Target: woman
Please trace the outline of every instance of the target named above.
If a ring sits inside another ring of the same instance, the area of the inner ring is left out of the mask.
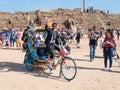
[[[103,46],[104,50],[103,48],[104,58],[104,68],[105,66],[104,70],[107,70],[107,60],[109,57],[109,62],[110,62],[109,66],[109,70],[112,71],[112,60],[113,50],[116,44],[114,38],[114,37],[110,29],[108,30],[107,30],[105,34],[105,38],[103,44]]]

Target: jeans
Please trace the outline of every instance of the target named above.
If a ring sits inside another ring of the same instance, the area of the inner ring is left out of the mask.
[[[12,38],[10,41],[10,47],[14,47],[14,44],[15,42]]]
[[[54,48],[55,48],[53,44],[47,44],[46,47],[46,49],[50,55],[50,59],[53,59],[54,57]]]
[[[112,62],[113,49],[112,47],[108,48],[103,47],[105,48],[103,49],[104,55],[104,65],[106,69],[107,67],[107,60],[109,57],[109,63],[110,61],[109,68],[113,68],[112,67],[113,60]]]
[[[90,60],[94,60],[95,56],[96,45],[90,45]]]

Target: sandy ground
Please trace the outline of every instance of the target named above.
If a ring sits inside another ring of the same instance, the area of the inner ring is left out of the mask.
[[[118,64],[114,58],[113,67],[113,71],[111,72],[107,71],[103,71],[103,66],[104,68],[102,55],[103,55],[102,51],[98,46],[97,49],[96,54],[96,58],[94,62],[89,62],[89,50],[88,41],[86,38],[81,40],[81,48],[79,49],[77,49],[75,45],[71,45],[72,49],[72,52],[70,56],[75,59],[76,59],[75,61],[77,65],[77,75],[75,79],[69,82],[67,81],[63,78],[58,78],[59,73],[59,69],[58,67],[54,74],[50,76],[47,74],[42,73],[39,69],[36,70],[32,72],[28,72],[24,67],[23,63],[24,55],[25,53],[19,50],[6,50],[0,49],[0,90],[66,90],[64,89],[71,90],[120,90],[120,68]],[[118,52],[120,56],[120,41],[117,41],[118,45]]]

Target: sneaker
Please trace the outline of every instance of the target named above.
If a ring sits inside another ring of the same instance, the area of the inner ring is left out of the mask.
[[[54,69],[50,68],[50,74],[54,74],[53,70]]]
[[[107,71],[107,68],[104,68],[104,71]]]
[[[90,62],[93,62],[94,60],[95,59],[90,59]]]
[[[109,68],[109,71],[112,71],[112,68]]]
[[[92,59],[90,59],[90,62],[92,62]]]

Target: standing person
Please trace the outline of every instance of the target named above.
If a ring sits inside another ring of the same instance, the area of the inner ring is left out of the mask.
[[[95,52],[98,40],[99,37],[99,33],[97,32],[96,27],[93,27],[93,28],[90,32],[88,36],[89,40],[90,52],[90,61],[91,63],[94,59],[95,57]]]
[[[81,31],[81,39],[85,38],[84,37],[84,31],[81,27],[80,33]]]
[[[21,42],[23,31],[22,33],[22,29],[21,29],[17,31],[17,38],[19,42],[19,49],[22,48],[22,40]]]
[[[117,38],[119,41],[120,34],[120,30],[117,30]]]
[[[0,49],[2,46],[2,35],[0,33]]]
[[[12,29],[11,31],[10,42],[10,47],[14,47],[14,44],[16,40],[16,29]]]
[[[13,38],[14,42],[13,40],[13,48],[14,46],[15,41],[16,43],[17,35],[17,29],[15,27],[13,30],[14,37]]]
[[[19,36],[21,44],[21,48],[22,48],[22,44],[23,44],[22,40],[23,32],[22,28],[20,28],[20,36]]]
[[[103,37],[104,28],[101,28],[100,31],[100,37],[104,38]]]
[[[77,29],[76,38],[77,44],[77,48],[80,48],[80,41],[81,33],[78,27]]]
[[[16,37],[16,49],[19,50],[22,46],[21,45],[20,38],[18,37]]]
[[[103,43],[103,47],[104,59],[104,70],[107,70],[107,59],[109,58],[110,65],[109,66],[109,70],[112,71],[112,60],[113,50],[116,44],[114,38],[112,31],[110,30],[111,29],[107,30],[105,34],[105,38]]]
[[[52,24],[52,29],[47,30],[48,34],[45,41],[46,47],[46,48],[48,51],[50,55],[49,65],[50,69],[50,73],[52,74],[53,72],[53,68],[52,67],[54,60],[54,50],[55,46],[53,45],[55,45],[55,41],[57,36],[56,30],[57,24],[55,23]]]
[[[0,29],[0,49],[2,46],[2,29]]]
[[[7,32],[2,29],[1,36],[2,34],[2,47],[3,47],[5,43],[5,39],[7,36]]]
[[[12,29],[11,28],[8,28],[6,34],[10,42],[10,40]]]
[[[5,39],[5,45],[8,50],[10,43],[9,44],[9,39],[8,35]]]
[[[102,50],[103,48],[103,44],[104,38],[102,37],[100,37],[99,41],[99,45]]]

